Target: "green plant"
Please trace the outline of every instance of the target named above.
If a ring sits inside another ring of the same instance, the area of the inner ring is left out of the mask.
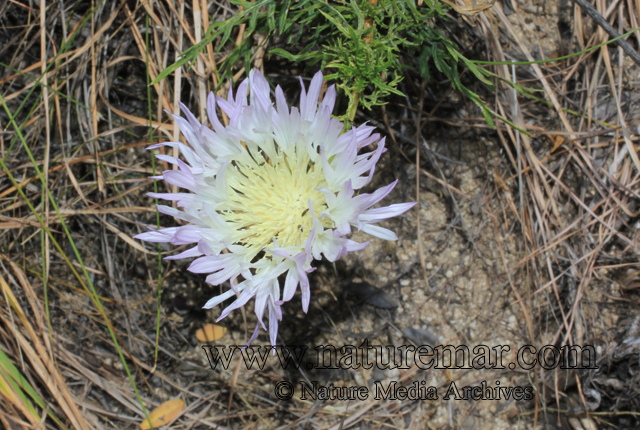
[[[422,6],[417,6],[414,0],[382,0],[375,2],[368,0],[334,1],[313,0],[287,1],[264,0],[252,2],[231,0],[242,9],[227,20],[211,25],[202,41],[185,51],[180,59],[162,72],[154,82],[158,82],[179,67],[193,60],[206,45],[218,39],[218,50],[225,48],[230,49],[218,72],[218,83],[233,77],[233,67],[242,61],[247,71],[251,66],[251,59],[256,48],[266,49],[266,45],[280,45],[269,52],[309,68],[318,65],[325,73],[326,79],[333,79],[349,99],[349,108],[345,117],[352,120],[358,107],[367,109],[384,104],[384,98],[391,94],[402,94],[397,87],[403,76],[402,68],[412,66],[400,64],[400,54],[404,53],[419,59],[418,68],[425,78],[429,77],[430,62],[451,80],[453,87],[459,90],[481,107],[487,121],[492,125],[491,114],[495,115],[479,97],[461,82],[460,74],[466,68],[491,89],[493,84],[486,78],[490,73],[461,55],[455,43],[446,37],[436,24],[446,19],[445,14],[449,8],[438,1],[426,0]],[[244,40],[237,46],[232,39],[233,28],[245,24]],[[261,41],[262,46],[256,46],[256,40]]]

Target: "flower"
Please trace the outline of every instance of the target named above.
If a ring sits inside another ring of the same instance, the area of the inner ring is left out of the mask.
[[[207,111],[213,130],[201,124],[184,105],[180,105],[186,117],[172,116],[191,147],[176,141],[151,145],[148,150],[163,146],[178,147],[187,162],[165,155],[155,155],[159,159],[177,166],[177,170],[167,170],[157,177],[172,185],[186,189],[192,193],[148,193],[151,197],[174,201],[182,210],[158,204],[158,211],[190,223],[183,226],[148,231],[134,237],[151,242],[164,242],[176,245],[196,244],[191,248],[167,259],[196,258],[188,268],[191,272],[208,274],[206,282],[216,286],[230,280],[231,289],[207,302],[203,308],[211,308],[234,296],[236,300],[224,309],[218,321],[255,297],[255,312],[259,321],[249,344],[257,337],[260,327],[267,330],[262,320],[268,308],[269,333],[272,345],[276,344],[278,324],[282,319],[281,305],[291,299],[300,285],[303,311],[307,312],[310,300],[310,289],[307,274],[314,270],[311,263],[324,257],[333,262],[348,253],[364,249],[370,242],[358,243],[346,237],[353,228],[385,240],[398,240],[393,232],[375,224],[383,220],[400,215],[416,203],[404,203],[378,208],[372,208],[394,189],[396,181],[369,194],[355,194],[370,181],[377,162],[385,150],[385,139],[373,133],[374,127],[363,125],[342,133],[343,123],[331,116],[336,96],[335,85],[328,89],[321,103],[317,104],[324,76],[320,73],[315,74],[307,94],[303,83],[299,108],[289,108],[279,85],[275,90],[275,107],[271,100],[269,83],[259,71],[253,71],[238,87],[235,98],[231,89],[226,100],[211,93],[208,98]],[[223,126],[217,116],[216,105],[229,117],[229,126]],[[377,144],[372,152],[358,153],[371,144]],[[277,278],[285,274],[283,287]],[[251,92],[247,101],[247,86]]]

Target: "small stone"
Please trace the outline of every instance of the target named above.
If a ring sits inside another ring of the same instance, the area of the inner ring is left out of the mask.
[[[460,425],[460,428],[465,430],[469,429],[469,430],[477,428],[477,424],[476,420],[473,416],[469,415],[468,415]]]
[[[504,411],[505,414],[508,419],[512,419],[514,418],[520,413],[515,403],[516,402],[513,402],[509,404],[509,405]]]
[[[446,278],[449,279],[453,278],[454,275],[452,270],[447,270],[447,272],[445,274]]]
[[[392,254],[396,251],[397,245],[398,244],[394,241],[385,241],[384,244],[385,252],[388,254]]]

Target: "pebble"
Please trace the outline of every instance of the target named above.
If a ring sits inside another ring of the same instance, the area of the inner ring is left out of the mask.
[[[449,279],[453,278],[454,275],[452,270],[447,270],[447,272],[445,274],[446,278]]]

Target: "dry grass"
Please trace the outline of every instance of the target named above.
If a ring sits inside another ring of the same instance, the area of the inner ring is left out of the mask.
[[[205,121],[206,94],[226,89],[217,81],[217,67],[225,54],[212,45],[202,52],[191,69],[182,68],[159,84],[146,86],[185,49],[197,43],[212,19],[225,20],[237,9],[226,1],[40,2],[10,1],[0,2],[0,158],[0,287],[0,420],[5,428],[137,428],[148,412],[168,398],[181,397],[187,406],[172,428],[346,428],[357,425],[387,429],[405,406],[399,402],[365,402],[345,411],[334,403],[276,402],[270,390],[283,373],[271,368],[258,376],[238,364],[227,373],[208,371],[198,360],[189,320],[199,318],[197,307],[216,290],[190,277],[178,266],[158,262],[170,248],[152,249],[130,238],[159,220],[146,193],[159,186],[147,177],[169,166],[155,164],[144,149],[152,141],[181,139],[165,111],[179,113],[178,101],[183,101]],[[518,413],[530,426],[556,424],[577,430],[633,423],[634,415],[621,413],[640,410],[637,349],[640,332],[638,314],[640,275],[640,162],[637,154],[640,137],[639,73],[620,47],[610,45],[560,61],[522,66],[492,66],[501,79],[540,90],[545,103],[517,96],[510,86],[496,80],[497,94],[485,94],[497,110],[529,135],[498,122],[494,132],[479,118],[436,114],[452,91],[408,72],[405,81],[415,96],[395,101],[379,112],[365,113],[392,137],[391,153],[403,155],[405,166],[418,166],[418,201],[421,180],[436,181],[452,212],[450,228],[461,230],[472,250],[478,235],[467,229],[457,201],[474,199],[455,185],[455,159],[435,151],[424,137],[434,126],[444,130],[465,129],[501,143],[503,162],[498,170],[488,171],[487,213],[497,238],[518,238],[517,265],[508,264],[504,253],[497,278],[509,284],[513,304],[522,311],[522,338],[532,345],[599,345],[599,372],[556,372],[536,368],[528,376],[536,388],[536,400]],[[516,26],[524,12],[513,1],[514,12],[507,17],[501,3],[476,15],[465,16],[460,39],[482,41],[491,61],[534,60],[544,54]],[[630,1],[595,1],[595,8],[621,34],[640,25],[640,6]],[[594,47],[609,37],[576,10],[569,17],[568,52]],[[419,220],[416,236],[419,252],[409,270],[419,270],[429,284],[426,262],[434,244],[424,243]],[[260,49],[253,57],[254,66],[293,82],[281,72],[282,67]],[[395,117],[397,106],[409,106],[413,119]],[[437,104],[425,107],[428,94],[440,94]],[[400,421],[411,428],[425,428],[411,419]],[[636,377],[616,378],[617,372],[635,372]],[[233,37],[240,43],[245,28],[239,27]],[[637,33],[626,40],[637,47],[640,39]],[[193,303],[177,304],[184,292]],[[234,80],[242,79],[245,70],[239,66]],[[161,297],[162,287],[173,293],[169,299]],[[177,316],[172,310],[188,310],[187,316]]]
[[[568,424],[570,428],[596,428],[611,422],[611,416],[588,415],[597,408],[608,410],[613,392],[603,387],[602,376],[621,364],[617,360],[619,351],[631,333],[617,332],[612,323],[623,323],[635,307],[633,298],[619,291],[620,272],[637,269],[640,252],[638,217],[640,166],[636,152],[640,138],[638,100],[633,94],[637,84],[637,73],[626,73],[635,63],[618,47],[611,45],[566,60],[525,68],[544,90],[544,98],[551,103],[553,111],[548,113],[518,97],[510,96],[513,91],[503,85],[504,96],[496,99],[500,112],[512,118],[514,123],[530,132],[531,137],[510,129],[497,131],[505,150],[512,154],[510,172],[495,172],[497,191],[502,195],[511,219],[517,220],[525,241],[521,246],[519,263],[508,270],[520,280],[518,302],[526,316],[531,344],[577,345],[600,344],[598,363],[606,372],[571,372],[538,370],[533,376],[543,390],[541,394],[554,397],[559,410],[561,404],[578,412]],[[530,61],[537,60],[499,7],[480,19],[495,61],[505,61],[505,55],[492,21],[512,37],[511,55]],[[609,4],[596,1],[596,8],[621,34],[637,26],[638,11],[629,3]],[[589,48],[607,40],[603,31],[574,9],[573,35],[566,37],[566,41],[577,40],[581,48]],[[640,406],[633,382],[620,392],[619,407],[635,410]],[[595,387],[603,390],[602,405],[586,401],[580,387]],[[496,72],[507,81],[516,82],[520,78],[507,66],[499,66]],[[535,410],[535,419],[554,421],[540,415],[554,415],[548,410]],[[537,86],[528,80],[526,86]],[[534,139],[539,142],[534,150]]]

